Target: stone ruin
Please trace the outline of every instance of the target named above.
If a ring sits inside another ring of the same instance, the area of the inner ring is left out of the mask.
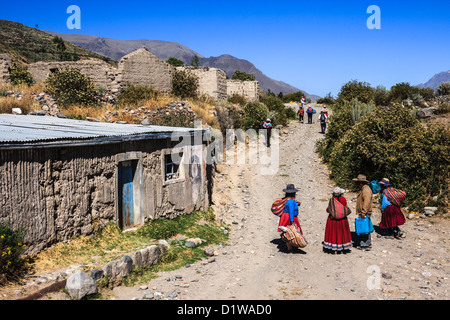
[[[123,57],[119,62],[117,68],[109,66],[105,61],[93,60],[70,61],[54,62],[37,62],[28,65],[28,69],[36,81],[44,81],[52,73],[60,69],[71,67],[76,68],[91,78],[95,84],[109,91],[118,92],[129,84],[141,84],[153,87],[163,92],[171,92],[171,85],[172,73],[176,70],[173,66],[160,59],[144,47],[143,47]],[[195,74],[199,79],[199,95],[203,94],[211,97],[218,101],[223,100],[235,93],[245,96],[249,100],[254,101],[259,99],[259,83],[254,81],[226,80],[226,73],[222,70],[216,68],[202,67],[198,68],[188,67],[178,67],[178,68]],[[0,54],[0,84],[7,84],[10,82],[9,75],[9,69],[11,65],[11,60],[6,54]]]

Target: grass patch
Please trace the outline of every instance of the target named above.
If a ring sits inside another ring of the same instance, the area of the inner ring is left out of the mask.
[[[74,265],[97,263],[101,265],[118,258],[127,253],[139,250],[157,242],[160,238],[166,240],[171,244],[171,248],[160,258],[160,262],[168,267],[181,266],[199,259],[204,256],[201,247],[225,242],[229,237],[223,232],[225,226],[218,224],[214,218],[214,214],[211,209],[205,212],[200,211],[179,216],[174,219],[162,218],[150,221],[136,231],[122,232],[116,224],[110,223],[102,230],[90,237],[80,236],[67,242],[58,243],[38,254],[34,266],[37,273],[50,271]],[[185,248],[184,243],[174,240],[179,235],[183,235],[188,238],[199,238],[207,241],[202,243],[199,248]]]

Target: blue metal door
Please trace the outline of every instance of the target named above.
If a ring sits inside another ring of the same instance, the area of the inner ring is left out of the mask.
[[[121,197],[121,213],[122,227],[125,231],[125,229],[130,228],[134,226],[134,217],[133,186],[133,175],[134,177],[132,162],[128,161],[126,162],[122,162],[120,166],[120,175]]]

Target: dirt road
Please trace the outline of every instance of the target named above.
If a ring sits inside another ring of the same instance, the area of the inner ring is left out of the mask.
[[[434,218],[422,219],[418,217],[407,221],[403,228],[407,233],[406,238],[401,240],[385,238],[372,233],[373,250],[364,252],[354,248],[348,254],[328,254],[323,252],[322,243],[327,215],[325,211],[334,183],[328,178],[329,174],[326,165],[322,164],[315,151],[315,142],[323,137],[317,119],[313,125],[294,122],[284,129],[280,141],[280,161],[277,174],[261,175],[260,164],[228,165],[219,165],[213,199],[216,216],[231,225],[230,239],[225,245],[216,247],[215,262],[199,262],[175,271],[161,273],[160,277],[149,282],[144,289],[140,286],[115,288],[113,292],[116,299],[141,299],[144,292],[161,292],[163,298],[178,299],[223,300],[314,299],[448,299],[449,254],[449,220]],[[296,198],[301,201],[299,219],[304,233],[310,244],[305,248],[288,254],[277,230],[278,218],[270,212],[270,207],[275,198],[283,196],[282,189],[291,182],[300,190]],[[351,231],[354,231],[355,193],[345,193],[352,213],[349,217]],[[377,208],[371,217],[376,227],[382,216]]]

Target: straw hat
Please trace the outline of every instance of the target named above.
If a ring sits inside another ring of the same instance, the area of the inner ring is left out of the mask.
[[[356,177],[358,178],[351,179],[355,182],[362,182],[367,183],[369,182],[366,177],[365,175],[360,174]]]

